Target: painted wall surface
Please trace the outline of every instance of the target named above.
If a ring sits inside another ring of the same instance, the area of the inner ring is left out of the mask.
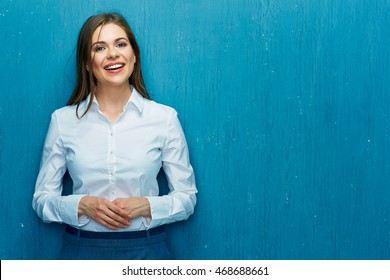
[[[140,44],[146,84],[155,100],[176,108],[186,134],[199,189],[198,202],[195,214],[187,221],[167,226],[170,246],[177,259],[390,259],[390,253],[390,27],[390,0],[303,0],[285,1],[281,0],[117,1],[68,0],[60,1],[39,0],[33,1],[0,0],[0,214],[0,259],[52,259],[58,254],[64,225],[44,224],[31,209],[31,201],[43,144],[51,114],[56,109],[65,105],[71,93],[75,78],[75,46],[79,28],[90,15],[104,11],[119,11],[128,19]]]

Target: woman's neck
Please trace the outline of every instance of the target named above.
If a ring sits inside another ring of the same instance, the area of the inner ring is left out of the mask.
[[[98,102],[100,111],[105,115],[110,122],[114,122],[119,116],[123,111],[124,106],[126,105],[132,93],[132,87],[128,84],[121,87],[105,87],[99,86],[97,87],[96,98]]]

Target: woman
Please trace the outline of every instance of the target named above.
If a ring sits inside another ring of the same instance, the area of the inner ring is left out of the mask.
[[[77,49],[77,82],[72,95],[66,107],[57,110],[53,113],[46,139],[33,199],[33,208],[44,222],[55,222],[69,224],[64,233],[63,244],[60,259],[171,259],[166,243],[165,234],[162,225],[186,219],[193,213],[196,202],[196,190],[194,174],[189,161],[187,144],[175,110],[150,100],[142,78],[140,51],[130,27],[122,16],[114,13],[92,16],[84,24],[79,35]],[[161,167],[165,170],[170,190],[168,195],[160,196],[156,177]],[[68,196],[62,196],[62,178],[67,169],[73,181],[73,194]]]

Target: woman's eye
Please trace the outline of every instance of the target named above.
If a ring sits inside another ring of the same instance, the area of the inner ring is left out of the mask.
[[[102,46],[97,46],[95,49],[96,52],[99,52],[104,50],[105,48]]]
[[[120,47],[125,47],[128,45],[126,43],[122,42],[120,43],[118,43],[117,46]]]

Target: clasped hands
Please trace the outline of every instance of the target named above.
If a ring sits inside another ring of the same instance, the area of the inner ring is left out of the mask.
[[[112,201],[107,200],[107,199],[94,196],[84,196],[80,201],[78,211],[79,216],[85,215],[102,225],[110,229],[115,230],[128,227],[133,219],[140,217],[151,217],[150,205],[148,200],[144,197],[118,198]]]

